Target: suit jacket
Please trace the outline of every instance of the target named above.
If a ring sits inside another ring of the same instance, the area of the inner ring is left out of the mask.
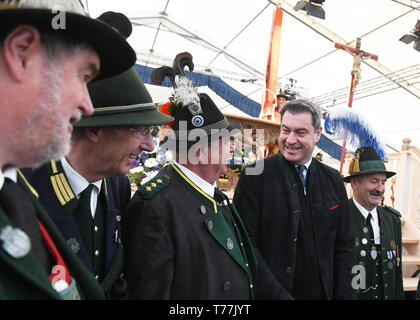
[[[300,201],[302,189],[301,183],[294,166],[279,153],[260,161],[264,161],[264,171],[258,175],[247,175],[242,171],[234,196],[234,202],[242,218],[254,245],[258,261],[257,299],[292,299],[291,292],[293,285],[296,255],[296,242],[302,205]],[[315,244],[318,256],[321,279],[327,299],[351,299],[355,297],[354,291],[351,286],[351,270],[354,263],[353,251],[354,245],[354,238],[351,226],[351,219],[346,192],[341,177],[337,171],[313,159],[309,168],[306,182],[312,217]]]
[[[4,250],[0,250],[0,300],[7,299],[60,299],[60,297],[52,287],[51,282],[46,273],[37,261],[32,252],[21,258],[13,258]],[[69,270],[71,275],[76,281],[79,293],[83,299],[104,299],[103,291],[97,282],[69,247],[54,223],[36,197],[37,195],[33,188],[25,181],[23,176],[19,171],[18,178],[18,183],[24,187],[35,206],[38,218],[46,229]],[[0,231],[11,224],[5,212],[0,208]]]
[[[402,246],[401,223],[399,212],[387,206],[383,207],[379,206],[377,208],[380,224],[380,235],[381,257],[380,261],[382,269],[382,274],[378,276],[377,267],[374,266],[374,261],[370,255],[371,250],[369,240],[367,236],[365,218],[355,205],[353,199],[349,199],[349,204],[352,215],[352,221],[355,234],[355,255],[356,263],[365,267],[365,274],[366,280],[365,285],[365,289],[358,289],[357,292],[358,299],[363,300],[368,300],[375,299],[375,290],[365,290],[379,283],[383,295],[383,299],[388,300],[404,299],[402,271]],[[369,241],[361,241],[366,238]]]
[[[44,205],[52,219],[55,223],[70,246],[93,275],[93,268],[77,226],[75,220],[69,213],[77,203],[75,195],[70,186],[65,175],[60,162],[52,161],[36,169],[21,169],[27,179],[35,188],[39,193],[39,200]],[[122,258],[120,223],[122,211],[126,206],[131,196],[131,189],[128,177],[124,175],[103,179],[103,187],[105,191],[107,202],[105,221],[105,267],[108,273],[114,260],[116,261],[112,270],[114,280],[119,282],[118,286],[125,286],[125,284],[121,284]],[[111,296],[108,291],[108,298],[119,298],[115,295],[122,296],[126,295],[122,292]],[[120,266],[115,266],[116,262]]]
[[[177,167],[171,165],[162,169],[159,174],[136,192],[124,213],[122,226],[124,251],[124,267],[130,298],[139,299],[248,299],[254,297],[254,281],[256,269],[256,262],[251,243],[235,207],[231,205],[232,213],[228,212],[187,178],[183,174]],[[234,230],[229,226],[224,214],[231,218]]]

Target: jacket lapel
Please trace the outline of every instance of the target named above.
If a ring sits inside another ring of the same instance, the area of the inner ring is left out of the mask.
[[[279,172],[281,172],[281,176],[277,179],[283,179],[285,184],[286,190],[287,192],[286,199],[288,199],[289,209],[289,213],[291,217],[290,222],[291,233],[294,237],[297,235],[301,210],[301,206],[299,190],[299,185],[297,172],[291,163],[284,158],[281,153],[277,153],[278,160]]]
[[[26,180],[23,174],[18,169],[18,181],[23,187],[27,189],[28,194],[31,198],[36,208],[38,218],[45,228],[53,241],[58,251],[62,257],[72,276],[76,281],[77,284],[80,289],[79,292],[84,299],[104,299],[104,294],[99,284],[91,275],[88,269],[84,266],[79,258],[72,251],[59,230],[44,208],[38,200],[35,194],[31,191],[32,187]]]
[[[210,208],[213,208],[213,214],[206,218],[204,222],[208,231],[215,239],[229,254],[241,267],[245,269],[245,262],[238,244],[236,240],[236,236],[232,229],[231,229],[223,216],[222,209],[221,207],[217,205],[216,201],[200,189],[179,170],[173,163],[168,169],[168,172],[174,176],[179,181],[192,193]]]
[[[59,299],[58,295],[52,287],[50,280],[45,272],[35,258],[31,251],[25,256],[20,258],[15,258],[10,255],[2,248],[0,251],[0,260],[9,265],[10,267],[35,286],[44,291],[50,296],[55,299]],[[0,232],[6,228],[7,226],[11,226],[10,222],[3,210],[0,209]]]
[[[254,275],[256,274],[257,268],[257,260],[253,247],[252,243],[249,237],[245,227],[234,204],[232,202],[231,207],[234,214],[234,218],[239,227],[239,229],[241,233],[243,242],[247,252],[247,254],[249,261],[248,261],[251,267],[251,269]]]
[[[205,219],[205,223],[209,232],[215,239],[240,266],[245,270],[245,262],[241,253],[239,245],[236,240],[236,236],[226,222],[222,214],[215,214]]]

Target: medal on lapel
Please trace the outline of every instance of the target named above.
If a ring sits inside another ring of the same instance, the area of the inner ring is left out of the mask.
[[[373,260],[375,260],[376,259],[378,254],[377,253],[376,246],[372,246],[371,248],[370,255]]]
[[[8,225],[0,231],[0,239],[2,242],[2,248],[12,257],[17,259],[26,256],[29,252],[31,248],[31,243],[30,239],[25,232],[17,228],[13,228],[12,226]]]

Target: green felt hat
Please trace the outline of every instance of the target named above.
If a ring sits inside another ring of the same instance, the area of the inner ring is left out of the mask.
[[[389,178],[397,173],[391,171],[387,171],[385,166],[374,148],[370,146],[358,148],[353,157],[349,166],[349,176],[342,179],[346,182],[350,182],[352,177],[366,174],[377,173],[385,173],[387,178]]]
[[[99,127],[132,126],[143,125],[152,126],[164,124],[171,122],[173,118],[158,111],[156,106],[136,70],[132,67],[128,71],[113,77],[99,81],[93,82],[88,84],[88,89],[94,108],[94,114],[88,117],[82,117],[80,121],[74,123],[74,127]]]
[[[136,58],[136,54],[119,30],[100,19],[94,19],[88,16],[79,0],[2,0],[0,3],[0,28],[4,28],[16,26],[20,24],[28,24],[48,30],[64,37],[71,37],[85,41],[98,55],[100,59],[100,73],[96,79],[103,79],[120,73],[127,70],[134,65]]]

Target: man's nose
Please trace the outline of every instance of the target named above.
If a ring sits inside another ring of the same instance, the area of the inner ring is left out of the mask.
[[[286,142],[290,144],[292,144],[296,142],[297,140],[295,133],[291,132],[290,132],[286,139]]]
[[[153,141],[153,137],[150,132],[146,135],[148,136],[142,137],[140,144],[140,148],[142,151],[146,151],[150,152],[154,150],[155,146],[154,139]]]
[[[88,91],[87,86],[85,86],[83,90],[81,104],[80,102],[79,109],[80,109],[83,116],[89,116],[93,114],[94,110],[92,102]]]

